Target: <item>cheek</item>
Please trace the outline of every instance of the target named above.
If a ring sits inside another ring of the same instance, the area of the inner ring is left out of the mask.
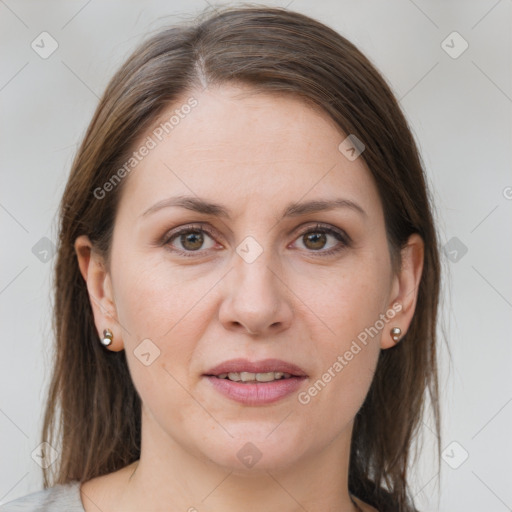
[[[318,273],[314,276],[303,273],[297,282],[300,293],[299,297],[304,297],[304,301],[311,310],[311,313],[321,320],[325,331],[344,344],[372,325],[379,319],[379,315],[385,312],[389,290],[388,268],[386,259],[376,256],[374,252],[368,251],[364,254],[350,255],[337,266],[324,273]]]
[[[199,283],[195,286],[186,285],[176,278],[177,273],[162,265],[137,265],[137,271],[125,269],[124,274],[119,273],[118,282],[119,300],[116,304],[119,321],[128,332],[123,332],[123,339],[129,368],[133,383],[142,400],[147,412],[161,425],[173,425],[178,429],[186,420],[185,416],[191,404],[190,395],[186,390],[189,386],[187,369],[189,368],[197,342],[201,337],[203,327],[200,321],[201,305],[200,300],[208,289],[207,283],[203,286]]]
[[[188,395],[184,394],[182,386],[188,387],[189,371],[198,343],[211,320],[211,311],[207,310],[211,305],[215,287],[220,277],[212,272],[201,276],[190,271],[191,267],[180,269],[169,263],[164,254],[158,258],[142,257],[138,259],[118,257],[114,282],[118,320],[123,327],[123,340],[133,379],[136,387],[143,398],[148,398],[148,404],[163,399],[164,403],[186,401]]]
[[[323,321],[317,322],[310,316],[315,325],[311,336],[315,341],[315,357],[318,362],[316,373],[298,400],[302,407],[304,417],[308,419],[312,429],[322,432],[328,437],[333,436],[353,418],[363,403],[372,381],[380,352],[380,338],[383,330],[371,330],[381,313],[379,294],[363,275],[351,274],[344,279],[332,282],[323,294],[315,296],[311,307]],[[325,422],[327,416],[330,426],[326,429]]]
[[[215,283],[215,276],[200,277],[191,273],[189,268],[181,268],[171,264],[161,252],[158,258],[146,256],[131,260],[119,258],[118,271],[115,276],[116,309],[120,323],[126,326],[133,341],[151,338],[158,344],[167,339],[187,339],[182,331],[189,323],[189,318],[192,313],[196,318],[196,306],[206,295]]]
[[[300,403],[316,411],[311,417],[315,421],[316,415],[325,416],[325,409],[331,410],[333,423],[338,426],[345,423],[360,408],[371,384],[380,352],[380,340],[384,330],[392,326],[389,318],[381,319],[381,315],[385,313],[386,299],[389,292],[388,265],[386,258],[379,257],[377,251],[366,251],[344,260],[342,265],[316,280],[316,286],[311,286],[312,282],[311,276],[302,277],[301,286],[309,312],[304,312],[310,319],[310,326],[313,326],[311,336],[315,341],[315,356],[318,362],[318,373],[312,381]]]

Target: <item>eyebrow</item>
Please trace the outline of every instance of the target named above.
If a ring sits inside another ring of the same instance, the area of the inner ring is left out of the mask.
[[[167,207],[179,207],[194,211],[199,213],[231,219],[230,211],[221,205],[207,201],[201,198],[192,196],[176,196],[159,201],[144,212],[141,217],[146,216]],[[364,209],[358,204],[353,201],[341,198],[327,200],[314,200],[306,202],[292,202],[285,208],[280,219],[287,217],[295,217],[307,214],[331,210],[339,208],[347,208],[359,213],[365,218],[368,216]]]

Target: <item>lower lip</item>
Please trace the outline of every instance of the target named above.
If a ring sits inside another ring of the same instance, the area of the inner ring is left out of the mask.
[[[297,391],[306,377],[293,377],[286,379],[282,379],[270,382],[246,383],[236,382],[211,376],[205,376],[207,380],[211,382],[215,389],[224,395],[238,402],[248,405],[262,405],[275,402]]]

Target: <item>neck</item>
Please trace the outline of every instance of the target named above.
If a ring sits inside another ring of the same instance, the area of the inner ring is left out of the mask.
[[[129,511],[146,509],[212,512],[216,511],[231,512],[246,510],[273,512],[333,511],[340,512],[356,512],[361,510],[351,498],[348,492],[348,464],[352,426],[336,438],[322,451],[314,450],[289,464],[269,467],[259,463],[247,470],[223,467],[199,454],[191,453],[160,429],[154,428],[145,431],[143,418],[141,456],[139,460],[128,467],[122,493],[123,509]]]

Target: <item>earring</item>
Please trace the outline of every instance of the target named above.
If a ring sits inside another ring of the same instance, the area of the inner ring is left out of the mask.
[[[112,342],[113,338],[113,334],[108,328],[103,331],[103,338],[101,339],[100,340],[102,344],[106,347],[108,347]]]
[[[395,327],[391,329],[390,333],[393,340],[396,344],[399,341],[401,333],[402,333],[401,329],[399,327]]]

